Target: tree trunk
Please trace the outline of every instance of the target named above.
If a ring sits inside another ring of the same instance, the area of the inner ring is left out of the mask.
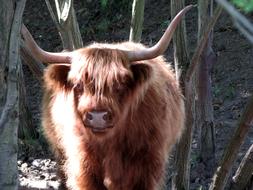
[[[199,134],[198,133],[199,156],[207,168],[213,168],[215,163],[215,132],[213,118],[212,94],[211,89],[211,70],[213,65],[215,64],[216,58],[212,48],[212,32],[211,32],[207,43],[200,57],[200,58],[196,74],[195,84],[196,96],[196,100],[195,104],[196,108],[195,121],[196,121],[195,126]],[[205,30],[208,24],[213,13],[213,0],[198,0],[198,41],[199,41]]]
[[[78,23],[76,18],[75,11],[73,7],[73,0],[55,0],[55,3],[56,11],[54,11],[52,5],[49,1],[50,0],[45,0],[46,3],[49,11],[54,22],[55,23],[61,38],[64,50],[73,51],[71,50],[77,49],[83,47],[83,44],[80,32]]]
[[[174,58],[175,70],[177,79],[181,81],[182,82],[190,62],[189,60],[187,42],[185,22],[185,19],[183,19],[179,24],[173,35],[173,42]],[[171,0],[171,18],[174,18],[177,13],[184,8],[185,4],[184,0]]]
[[[176,174],[173,180],[173,189],[184,190],[190,189],[189,188],[190,158],[191,147],[192,135],[192,131],[194,120],[193,115],[194,117],[194,101],[193,80],[193,76],[195,72],[199,62],[200,57],[208,40],[208,37],[222,11],[221,7],[219,5],[215,11],[214,15],[210,21],[198,44],[194,54],[191,60],[189,67],[187,68],[185,76],[183,78],[184,82],[182,84],[184,90],[185,100],[186,119],[185,120],[185,129],[179,142],[177,146],[176,155]]]
[[[192,110],[192,102],[193,95],[191,91],[187,91],[186,97],[186,120],[185,126],[186,128],[183,134],[181,139],[176,147],[175,159],[176,167],[175,165],[176,174],[173,178],[172,183],[172,189],[176,189],[180,190],[182,189],[186,190],[189,189],[190,165],[189,161],[190,159],[192,132],[193,119],[191,114],[187,114],[187,113],[191,113],[195,110]],[[189,60],[187,48],[186,30],[185,25],[185,20],[183,19],[180,23],[175,32],[173,37],[174,60],[176,75],[177,79],[180,80],[182,87],[183,85],[183,80],[185,76],[186,71],[189,65]],[[184,0],[171,0],[171,19],[185,6]],[[188,84],[191,85],[191,83]]]
[[[21,20],[26,0],[16,0],[10,1],[0,0],[1,5],[0,8],[0,78],[0,114],[1,112],[0,119],[0,189],[7,190],[13,190],[18,188],[17,156],[17,131],[19,123],[19,78],[21,71],[20,64],[19,51]]]
[[[179,142],[176,147],[175,163],[176,165],[176,174],[173,178],[172,183],[172,189],[175,190],[188,190],[189,188],[190,176],[190,157],[191,149],[192,135],[192,131],[194,120],[193,116],[194,108],[194,96],[192,88],[192,80],[185,82],[185,100],[186,98],[185,106],[186,118],[185,125],[185,129]]]
[[[140,42],[141,41],[142,29],[144,15],[144,11],[145,1],[143,0],[134,0],[132,6],[132,16],[131,23],[130,34],[129,41],[138,42]]]

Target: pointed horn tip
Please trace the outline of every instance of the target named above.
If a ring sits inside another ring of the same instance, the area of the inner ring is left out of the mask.
[[[185,8],[189,9],[190,8],[198,6],[195,4],[196,5],[190,4],[185,7]]]
[[[155,46],[161,46],[157,44],[161,41],[159,41],[156,45],[148,49],[152,52],[153,55],[149,56],[143,56],[144,52],[139,52],[137,53],[133,51],[126,52],[128,57],[130,61],[137,61],[141,60],[150,59],[154,58],[162,54],[167,49],[167,45],[166,48],[162,48],[158,47],[158,48]],[[174,26],[176,22],[177,25],[178,23],[178,21],[180,21],[184,14],[185,15],[192,7],[196,7],[196,5],[194,5],[190,4],[182,9],[174,18]],[[171,25],[169,25],[167,29],[167,31],[169,27],[171,30]],[[146,55],[148,53],[146,52],[145,52]],[[164,38],[164,36],[161,37]],[[153,48],[153,50],[150,49]],[[167,37],[166,39],[168,39]],[[148,54],[150,54],[149,52]],[[170,42],[170,39],[169,40]],[[137,55],[138,54],[140,55]]]
[[[192,8],[195,7],[197,7],[197,5],[195,5],[189,4],[191,5],[187,5],[182,11],[186,13],[187,12]]]

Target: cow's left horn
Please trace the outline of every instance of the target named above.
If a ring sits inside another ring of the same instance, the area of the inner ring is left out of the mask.
[[[45,51],[39,47],[33,38],[29,31],[23,23],[21,30],[22,37],[24,41],[26,46],[29,50],[33,56],[34,56],[42,62],[47,63],[70,63],[72,59],[73,53],[71,52],[61,52],[57,53],[49,52]]]
[[[168,46],[170,42],[174,32],[177,26],[186,12],[192,8],[192,5],[188,5],[177,14],[170,24],[161,38],[158,42],[158,43],[151,47],[143,50],[131,51],[125,51],[130,61],[138,61],[143,60],[152,59],[164,53]]]

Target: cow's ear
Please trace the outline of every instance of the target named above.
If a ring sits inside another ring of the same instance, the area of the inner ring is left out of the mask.
[[[67,80],[68,78],[68,74],[70,70],[70,65],[64,64],[56,64],[54,65],[50,65],[44,72],[44,82],[45,88],[52,90],[63,89],[67,89],[71,87],[71,85],[69,81]]]
[[[131,65],[131,69],[133,74],[134,80],[136,84],[142,84],[142,83],[147,81],[151,77],[152,71],[152,70],[151,66],[150,66],[146,64],[140,63],[136,63],[138,64],[133,64]]]

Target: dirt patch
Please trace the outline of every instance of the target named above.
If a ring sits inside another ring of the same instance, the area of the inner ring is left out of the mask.
[[[213,98],[214,112],[216,131],[216,161],[219,161],[227,144],[233,134],[246,103],[253,90],[253,69],[252,58],[253,52],[252,47],[246,39],[237,31],[228,15],[223,12],[214,30],[214,50],[217,55],[217,63],[213,69]],[[75,1],[75,6],[84,44],[87,44],[93,41],[104,42],[121,41],[128,40],[131,8],[130,3],[120,10],[115,9],[110,13],[105,13],[101,8],[99,4],[91,1]],[[27,146],[27,142],[20,142],[20,151],[18,164],[20,179],[20,189],[58,189],[59,182],[56,175],[56,167],[51,155],[45,145],[43,138],[35,145]],[[36,41],[45,49],[51,51],[61,51],[61,42],[54,24],[50,16],[44,1],[37,1],[27,0],[27,3],[24,15],[24,22],[32,33]],[[142,42],[147,45],[154,44],[160,37],[167,25],[170,18],[170,6],[168,1],[147,0],[145,8],[145,15]],[[40,129],[40,113],[41,91],[41,85],[32,75],[26,66],[23,66],[26,84],[29,106],[33,116],[33,123],[36,128]],[[191,189],[196,189],[202,186],[205,190],[211,181],[212,173],[208,172],[203,164],[197,160],[194,153],[192,157],[191,184]],[[190,53],[194,52],[197,36],[197,9],[190,12],[187,16],[187,32],[189,37],[188,42],[190,49]],[[253,130],[252,128],[238,154],[237,165],[246,151],[253,142]],[[168,60],[173,62],[172,44],[165,55]]]

